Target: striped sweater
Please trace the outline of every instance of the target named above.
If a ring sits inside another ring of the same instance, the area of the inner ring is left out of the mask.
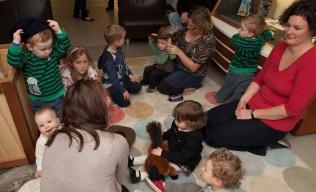
[[[237,34],[233,35],[231,41],[233,45],[235,50],[235,54],[229,66],[229,68],[233,71],[237,73],[253,73],[257,71],[257,67],[259,63],[259,57],[261,49],[264,44],[264,43],[272,38],[272,33],[268,30],[266,30],[254,38],[242,38]]]
[[[64,94],[64,90],[61,75],[59,69],[59,59],[65,55],[67,51],[70,46],[70,41],[66,32],[59,33],[61,34],[56,34],[56,38],[52,46],[52,53],[48,59],[41,59],[34,55],[30,50],[24,49],[21,45],[13,44],[13,43],[9,46],[7,58],[9,64],[18,69],[22,70],[24,74],[24,78],[30,101],[50,101],[54,100],[58,98]]]

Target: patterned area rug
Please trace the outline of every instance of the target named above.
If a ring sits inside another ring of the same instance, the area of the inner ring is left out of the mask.
[[[232,151],[240,157],[246,171],[246,175],[242,183],[242,188],[238,191],[247,192],[290,192],[297,191],[311,192],[316,190],[316,173],[309,168],[288,149],[276,149],[268,151],[265,157],[258,156],[245,152]],[[121,109],[115,106],[112,123],[132,127],[136,133],[136,139],[131,149],[131,155],[136,156],[146,153],[149,143],[148,136],[145,130],[145,125],[152,120],[160,121],[165,130],[169,128],[173,119],[171,115],[172,110],[177,103],[167,101],[167,96],[157,93],[159,92],[150,93],[146,93],[144,86],[141,93],[131,97],[132,104],[129,108]],[[184,100],[192,99],[201,103],[204,107],[207,110],[215,106],[211,100],[210,96],[212,92],[218,90],[219,86],[210,78],[206,78],[203,83],[203,87],[190,94],[184,95]],[[150,65],[153,61],[153,57],[143,57],[137,58],[127,59],[132,70],[140,79],[145,65]],[[165,182],[171,182],[182,183],[193,182],[202,186],[206,185],[199,179],[198,173],[200,168],[204,161],[203,159],[193,173],[188,177],[183,174],[175,181],[167,178]],[[19,191],[24,192],[39,191],[39,185],[40,179],[32,180],[25,184]],[[146,192],[152,191],[145,181],[138,184],[125,183],[131,192],[137,189]],[[205,145],[201,156],[205,157],[215,149]]]

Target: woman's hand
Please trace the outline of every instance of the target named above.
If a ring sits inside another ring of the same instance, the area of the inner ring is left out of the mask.
[[[238,111],[246,109],[246,102],[244,100],[240,100],[237,106],[236,111]]]
[[[176,46],[171,44],[169,44],[167,48],[168,53],[173,54],[178,56],[178,55],[183,51]]]
[[[154,149],[150,152],[154,155],[161,156],[162,150],[160,147],[158,147]]]
[[[243,109],[239,110],[236,110],[235,113],[236,119],[241,119],[245,120],[248,119],[252,119],[251,112],[252,114],[252,110],[248,109]]]

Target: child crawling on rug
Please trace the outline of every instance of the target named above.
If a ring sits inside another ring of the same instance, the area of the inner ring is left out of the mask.
[[[205,126],[207,119],[206,114],[201,104],[195,101],[191,100],[187,100],[180,103],[175,107],[172,114],[175,120],[172,124],[171,128],[167,131],[163,133],[162,138],[167,141],[169,151],[163,150],[159,147],[152,150],[152,154],[163,157],[170,161],[172,166],[178,171],[184,171],[186,175],[189,175],[195,168],[201,159],[201,153],[203,148],[202,144],[203,138],[202,130],[201,128]],[[130,178],[132,183],[137,183],[143,180],[148,177],[148,173],[134,170],[131,166],[136,165],[143,165],[146,159],[147,154],[143,156],[139,156],[134,158],[130,156],[129,163],[129,168]]]
[[[146,66],[143,73],[143,78],[140,83],[143,85],[148,85],[148,88],[146,90],[147,93],[153,93],[160,82],[160,81],[169,75],[173,71],[174,67],[174,62],[176,55],[168,53],[167,50],[168,45],[176,40],[177,29],[173,28],[170,26],[165,26],[160,28],[158,34],[150,34],[148,38],[149,45],[156,54],[154,65]]]
[[[186,192],[235,192],[239,191],[240,185],[244,175],[244,171],[242,167],[242,164],[238,156],[235,155],[225,148],[220,148],[211,153],[207,158],[204,166],[202,166],[199,173],[200,177],[206,184],[206,186],[202,188],[195,183],[177,183],[171,182],[167,183],[165,187],[166,191],[179,192],[177,191]]]
[[[35,177],[41,177],[42,175],[42,161],[46,142],[47,142],[48,138],[52,135],[55,130],[60,128],[60,123],[59,119],[53,109],[48,107],[43,107],[36,111],[35,116],[35,122],[40,132],[40,135],[36,143],[35,155],[36,157],[36,170]]]

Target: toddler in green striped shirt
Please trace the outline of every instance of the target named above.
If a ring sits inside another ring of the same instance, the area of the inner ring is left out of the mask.
[[[241,25],[239,29],[237,34],[233,35],[231,41],[233,46],[235,50],[235,54],[229,66],[228,72],[224,83],[220,90],[216,94],[215,98],[218,103],[222,103],[227,101],[230,98],[231,101],[239,100],[255,76],[259,62],[259,57],[262,46],[269,40],[272,38],[272,33],[268,30],[266,30],[266,25],[264,17],[258,14],[255,14],[250,16],[246,17],[241,21]]]
[[[32,109],[34,113],[39,109],[43,107],[52,107],[59,117],[61,117],[62,111],[64,90],[61,75],[59,69],[59,61],[66,53],[70,46],[70,42],[66,32],[62,30],[57,22],[53,20],[44,20],[32,17],[24,17],[16,21],[12,28],[12,42],[9,47],[7,58],[10,65],[23,71],[26,86],[28,93],[28,97],[32,105]],[[56,38],[52,37],[54,32]]]

